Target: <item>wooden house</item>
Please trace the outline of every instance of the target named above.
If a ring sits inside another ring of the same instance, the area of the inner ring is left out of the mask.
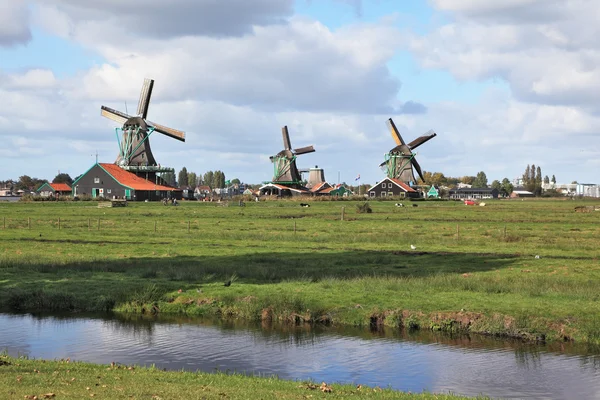
[[[416,198],[420,197],[419,192],[412,188],[407,184],[397,179],[387,177],[368,189],[367,193],[370,198],[381,197],[397,197]]]
[[[498,189],[492,188],[474,188],[465,188],[453,189],[449,191],[449,198],[459,200],[474,199],[497,199],[499,194]]]
[[[432,185],[430,189],[427,191],[426,196],[428,198],[440,198],[440,190],[434,185]]]
[[[70,196],[72,193],[72,188],[68,184],[64,183],[44,183],[36,190],[36,194],[37,194],[43,197],[55,197]]]
[[[155,183],[125,170],[114,164],[102,163],[97,163],[73,182],[73,196],[89,195],[94,198],[100,197],[109,198],[119,198],[142,201],[147,200],[159,200],[165,198],[172,198],[181,199],[183,190],[168,186],[159,177]]]

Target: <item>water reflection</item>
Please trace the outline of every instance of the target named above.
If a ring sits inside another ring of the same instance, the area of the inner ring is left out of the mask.
[[[479,336],[464,336],[454,337],[430,332],[408,333],[390,329],[375,331],[359,328],[260,325],[228,320],[198,320],[182,317],[164,317],[156,318],[127,315],[81,315],[76,318],[72,316],[16,315],[0,314],[0,349],[6,348],[11,355],[23,354],[44,358],[67,358],[108,364],[113,361],[125,364],[155,365],[161,368],[211,371],[215,369],[235,371],[294,379],[313,379],[317,381],[356,383],[373,386],[389,386],[401,390],[419,392],[423,390],[471,395],[483,394],[501,398],[600,399],[600,353],[597,349],[565,343],[555,343],[543,346]]]

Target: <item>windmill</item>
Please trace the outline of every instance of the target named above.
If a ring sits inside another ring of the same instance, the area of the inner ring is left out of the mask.
[[[171,172],[172,168],[160,168],[157,164],[150,147],[149,137],[154,132],[158,132],[167,136],[185,142],[185,133],[147,120],[148,110],[154,83],[153,79],[145,79],[142,88],[138,104],[137,115],[132,116],[105,106],[101,106],[101,115],[114,121],[122,125],[122,128],[116,128],[117,139],[119,146],[119,154],[115,162],[119,166],[133,172],[147,171],[160,172]]]
[[[274,165],[274,176],[272,182],[287,185],[301,185],[301,175],[296,165],[296,160],[297,156],[308,153],[315,152],[313,145],[292,150],[288,129],[285,125],[282,130],[284,149],[270,158]]]
[[[425,134],[406,144],[403,139],[391,118],[387,122],[390,132],[397,145],[386,154],[385,161],[379,166],[386,171],[386,175],[390,178],[399,180],[412,185],[416,182],[413,170],[414,169],[422,180],[424,180],[422,170],[415,157],[416,155],[413,150],[424,143],[436,136],[437,134],[431,130]]]

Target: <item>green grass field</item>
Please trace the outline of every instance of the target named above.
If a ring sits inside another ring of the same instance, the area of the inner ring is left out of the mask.
[[[444,395],[403,393],[387,389],[325,384],[320,383],[287,381],[271,377],[251,377],[238,374],[212,373],[198,373],[175,371],[166,372],[153,368],[141,368],[119,365],[96,365],[65,360],[46,361],[0,356],[0,399],[56,399],[64,400],[89,398],[114,400],[119,399],[277,399],[337,398],[350,399],[414,399],[418,400],[441,399],[451,400],[466,399],[466,397]]]
[[[94,202],[0,203],[0,308],[18,310],[114,310],[141,312],[211,314],[252,319],[339,323],[358,325],[381,324],[412,328],[502,334],[534,339],[600,342],[600,265],[598,261],[600,230],[600,212],[575,213],[575,206],[594,203],[578,200],[526,200],[486,201],[486,207],[466,206],[458,202],[416,202],[418,207],[395,208],[394,201],[371,201],[372,214],[357,213],[355,201],[313,201],[310,208],[301,208],[296,201],[272,201],[225,207],[212,203],[184,202],[178,208],[154,203],[133,203],[123,208],[98,208]],[[342,206],[346,217],[341,220]],[[222,283],[231,280],[229,288]]]

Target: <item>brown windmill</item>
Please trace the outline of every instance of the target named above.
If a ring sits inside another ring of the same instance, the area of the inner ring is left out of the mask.
[[[301,175],[296,165],[297,156],[308,153],[315,152],[313,145],[296,149],[292,149],[288,129],[285,125],[282,130],[284,149],[270,158],[274,165],[274,174],[272,182],[275,183],[292,186],[300,186],[302,179]]]
[[[414,185],[416,181],[413,170],[414,169],[422,180],[424,180],[422,170],[415,157],[414,149],[436,136],[437,134],[431,130],[425,134],[415,139],[411,142],[406,144],[403,139],[391,118],[387,122],[390,132],[397,145],[386,154],[384,162],[379,166],[385,169],[387,177],[400,180],[410,185]]]
[[[135,172],[145,171],[162,172],[166,172],[172,170],[169,168],[160,168],[157,164],[150,147],[149,137],[154,131],[183,142],[185,141],[185,133],[147,120],[148,109],[155,80],[145,79],[140,96],[136,116],[132,116],[105,106],[101,106],[101,115],[114,121],[122,125],[122,128],[117,128],[117,138],[119,145],[119,155],[114,163],[125,169]],[[119,135],[119,130],[122,131]]]

